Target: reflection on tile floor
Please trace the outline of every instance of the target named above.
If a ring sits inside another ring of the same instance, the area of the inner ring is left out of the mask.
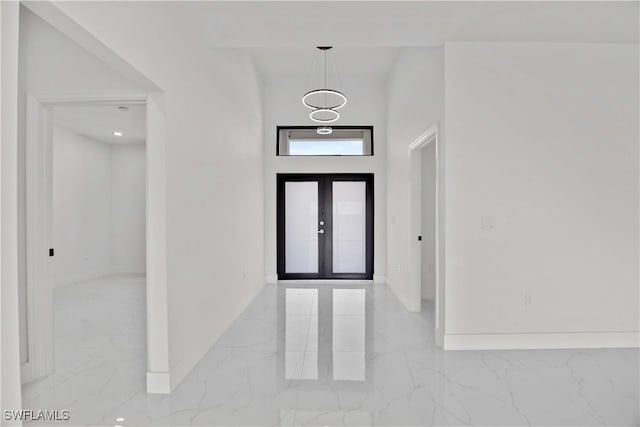
[[[170,396],[145,394],[145,332],[144,283],[142,279],[120,278],[85,283],[56,289],[56,374],[24,388],[23,397],[26,409],[71,409],[71,425],[166,425],[365,426],[490,425],[513,426],[542,425],[546,426],[639,425],[639,351],[635,349],[442,352],[433,343],[432,307],[427,304],[422,313],[408,313],[385,285],[267,286]]]

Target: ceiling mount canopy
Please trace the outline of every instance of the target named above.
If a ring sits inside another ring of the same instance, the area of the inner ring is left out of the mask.
[[[312,110],[309,115],[310,119],[318,123],[326,124],[334,122],[340,118],[338,110],[346,105],[347,101],[346,95],[340,91],[330,88],[329,81],[328,59],[327,55],[333,46],[317,46],[322,58],[321,68],[320,73],[322,77],[321,87],[307,92],[302,96],[302,102],[304,106]],[[331,128],[323,126],[317,129],[319,134],[330,134]]]

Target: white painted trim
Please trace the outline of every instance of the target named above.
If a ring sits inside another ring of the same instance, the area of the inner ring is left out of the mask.
[[[435,328],[435,343],[437,347],[445,349],[444,348],[444,340],[445,338],[443,330],[440,328]]]
[[[432,142],[433,139],[437,137],[439,129],[438,123],[435,123],[419,136],[411,143],[410,143],[408,147],[409,151],[410,151],[422,148]]]
[[[147,309],[147,368],[149,372],[159,373],[164,372],[169,377],[169,347],[168,343],[169,331],[168,308],[167,257],[167,212],[166,191],[167,185],[166,154],[167,146],[165,122],[164,94],[151,94],[146,98],[147,104],[146,184],[146,271],[147,285],[146,289]],[[147,383],[147,392],[152,393],[169,392],[170,388],[156,388],[154,383]]]
[[[363,285],[372,284],[374,280],[340,279],[311,279],[307,280],[278,280],[277,284],[286,285],[316,285],[321,286],[322,284],[343,285]]]
[[[376,284],[385,284],[387,281],[387,277],[384,275],[373,274],[373,283]]]
[[[54,288],[67,285],[73,284],[79,282],[90,280],[107,276],[112,274],[112,269],[106,265],[101,267],[91,268],[81,272],[72,273],[61,275],[53,275],[53,279],[52,283]]]
[[[104,91],[60,92],[56,91],[33,93],[28,95],[33,98],[40,104],[44,106],[50,106],[70,104],[78,105],[99,103],[103,105],[119,105],[123,103],[144,105],[147,101],[148,94],[146,92],[134,90],[117,92],[111,91],[106,92]]]
[[[148,371],[146,375],[147,385],[147,393],[162,394],[169,394],[171,390],[170,383],[170,377],[169,372],[156,372]]]
[[[474,334],[444,334],[444,350],[514,350],[537,349],[617,348],[640,348],[640,331],[624,331],[622,332],[584,332],[562,333],[538,333]]]
[[[439,123],[435,123],[413,141],[408,147],[410,170],[409,197],[409,246],[408,250],[409,270],[409,279],[412,292],[405,304],[409,311],[421,311],[421,261],[420,257],[421,251],[417,238],[420,233],[421,225],[422,196],[421,191],[422,167],[420,150],[430,144],[435,144],[436,158],[435,224],[436,230],[435,255],[435,273],[436,279],[435,306],[435,324],[436,332],[445,330],[444,325],[444,314],[445,300],[443,268],[444,254],[444,219],[442,202],[444,193],[443,168],[443,160],[441,143],[439,135]]]
[[[278,280],[278,279],[277,275],[266,275],[265,278],[265,283],[270,285],[277,284]]]
[[[50,107],[35,95],[27,95],[26,138],[26,261],[27,328],[26,328],[28,348],[26,362],[22,366],[22,382],[26,383],[47,375],[54,371],[53,296],[53,276],[48,251],[51,247],[52,165],[52,153],[51,118]]]
[[[27,330],[29,346],[28,363],[23,365],[23,383],[48,374],[53,370],[53,338],[52,279],[48,250],[51,246],[51,184],[52,178],[51,125],[48,112],[52,106],[71,103],[88,104],[113,104],[130,103],[147,104],[147,141],[146,196],[147,252],[146,256],[147,282],[147,339],[148,371],[153,374],[148,385],[148,392],[166,393],[168,389],[158,378],[159,374],[169,376],[166,239],[166,151],[165,120],[162,94],[148,94],[138,91],[119,92],[46,93],[28,94],[26,123],[27,129],[26,147],[27,159],[27,267],[28,321]]]

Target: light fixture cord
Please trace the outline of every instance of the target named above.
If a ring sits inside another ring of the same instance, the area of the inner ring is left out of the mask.
[[[327,52],[325,49],[324,54],[324,87],[326,90],[327,86]]]
[[[324,89],[326,89],[328,88],[327,81],[327,50],[325,50],[324,53]],[[328,106],[327,96],[326,92],[323,97],[324,97],[324,104]]]

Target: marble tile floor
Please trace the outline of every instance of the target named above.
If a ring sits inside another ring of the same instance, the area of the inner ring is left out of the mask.
[[[639,349],[500,351],[441,351],[433,341],[433,308],[426,300],[422,313],[408,313],[385,285],[289,285],[267,286],[170,395],[149,395],[145,393],[145,299],[144,279],[132,277],[117,277],[77,284],[55,290],[56,372],[43,380],[26,385],[22,391],[25,409],[70,409],[72,420],[54,425],[140,425],[291,426],[417,426],[448,425],[517,426],[639,426]]]

